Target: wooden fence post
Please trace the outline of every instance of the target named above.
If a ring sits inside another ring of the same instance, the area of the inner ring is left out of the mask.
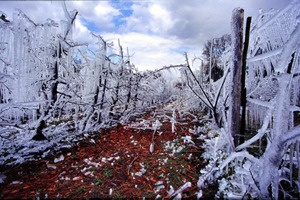
[[[246,121],[246,104],[247,100],[246,97],[247,93],[246,86],[246,62],[248,50],[250,34],[251,17],[247,17],[246,23],[245,38],[243,50],[242,68],[241,85],[242,89],[241,98],[241,105],[242,109],[241,122],[240,134],[241,136],[239,140],[239,144],[243,143],[245,140]]]
[[[229,104],[229,110],[228,127],[231,134],[234,139],[235,146],[237,146],[239,142],[238,136],[240,133],[240,125],[241,125],[240,121],[241,117],[240,113],[241,99],[241,93],[242,89],[241,85],[242,67],[242,63],[243,41],[243,28],[244,14],[244,10],[240,8],[233,9],[232,16],[231,26],[232,32],[231,36],[232,40],[233,62],[231,68],[231,78],[229,98],[230,99]]]

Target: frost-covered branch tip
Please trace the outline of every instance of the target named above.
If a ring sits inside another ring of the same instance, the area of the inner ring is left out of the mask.
[[[219,168],[220,168],[221,171],[224,167],[225,167],[231,162],[235,159],[240,157],[245,158],[246,158],[254,163],[259,164],[259,159],[256,158],[250,154],[246,151],[241,151],[243,152],[234,152],[221,164]]]

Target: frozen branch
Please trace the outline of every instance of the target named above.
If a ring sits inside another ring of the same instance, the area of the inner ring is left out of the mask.
[[[263,137],[267,130],[269,125],[272,112],[272,111],[273,110],[269,109],[263,121],[263,124],[261,128],[259,129],[257,134],[250,139],[245,142],[242,144],[236,147],[235,150],[238,151],[245,148],[249,147],[249,145],[250,145],[258,140]]]
[[[186,59],[187,65],[186,65],[192,76],[194,80],[195,80],[199,87],[201,91],[204,95],[209,104],[211,108],[215,108],[214,107],[209,98],[207,94],[204,90],[200,83],[191,69],[189,63],[187,53],[185,53],[185,57]]]
[[[300,125],[299,125],[295,127],[294,128],[289,130],[286,134],[282,134],[281,137],[282,143],[285,144],[292,142],[290,141],[294,142],[295,142],[295,141],[300,139]]]
[[[217,90],[217,95],[216,95],[214,103],[214,107],[216,107],[220,96],[221,92],[226,80],[228,73],[229,75],[230,70],[230,66],[229,65],[225,71],[225,73],[223,77],[222,78],[222,82],[220,86],[219,87],[218,92]]]
[[[165,70],[176,68],[183,68],[187,66],[185,64],[181,64],[179,65],[175,65],[165,66],[161,68],[154,71],[155,72],[153,73],[158,72]]]
[[[224,167],[225,167],[231,162],[235,159],[240,157],[245,158],[246,158],[254,163],[258,164],[260,163],[259,159],[255,158],[254,156],[250,154],[246,151],[241,151],[243,152],[235,152],[231,153],[229,157],[223,162],[219,168],[220,168],[221,171]]]
[[[168,199],[170,199],[181,193],[188,188],[192,186],[191,182],[187,182],[178,189],[168,196]]]
[[[188,86],[195,95],[210,109],[212,109],[214,108],[210,106],[201,96],[197,94],[195,90],[194,90],[190,84],[188,77],[188,75],[185,69],[185,73],[187,78],[187,84]]]
[[[25,13],[22,12],[24,11],[22,11],[18,9],[17,9],[19,13],[19,15],[23,15],[21,16],[23,17],[29,22],[36,27],[38,25],[30,19]]]

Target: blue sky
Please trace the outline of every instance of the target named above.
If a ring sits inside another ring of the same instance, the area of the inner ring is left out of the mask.
[[[112,2],[113,7],[114,7],[120,11],[122,13],[119,16],[114,18],[114,22],[118,28],[121,24],[122,25],[126,24],[126,18],[132,15],[133,14],[133,10],[131,8],[133,4],[133,2],[129,2],[117,0]]]
[[[109,29],[105,28],[102,28],[100,24],[99,23],[98,25],[96,20],[86,19],[84,15],[81,16],[80,19],[84,25],[88,27],[89,30],[97,33],[106,32],[117,32],[117,30],[123,26],[125,26],[127,21],[125,20],[133,14],[132,5],[133,7],[133,2],[127,1],[115,0],[117,1],[110,1],[110,4],[106,4],[105,6],[109,6],[115,9],[118,13],[113,14],[111,19],[114,26]],[[66,2],[67,6],[70,2]],[[96,5],[98,4],[94,3],[92,4]],[[74,9],[79,9],[75,7]],[[111,12],[113,11],[109,9]],[[109,14],[111,13],[106,13]]]
[[[230,32],[230,23],[232,10],[237,7],[242,7],[245,11],[245,17],[252,16],[254,21],[260,9],[267,11],[272,8],[277,9],[285,7],[291,0],[200,0],[134,0],[123,0],[107,1],[104,0],[100,1],[65,1],[68,10],[78,10],[79,14],[76,20],[74,39],[79,42],[93,42],[93,38],[90,34],[91,31],[102,36],[106,40],[116,43],[119,38],[124,49],[128,46],[132,61],[140,70],[149,69],[155,69],[167,65],[184,63],[185,60],[182,54],[186,50],[192,59],[193,55],[201,56],[203,45],[205,42],[214,38]],[[15,8],[21,9],[34,21],[38,23],[44,23],[48,17],[58,22],[62,19],[65,19],[62,7],[62,1],[0,1],[0,11],[6,13],[11,19]]]

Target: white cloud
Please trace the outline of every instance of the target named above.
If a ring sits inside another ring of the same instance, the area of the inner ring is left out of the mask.
[[[151,32],[150,22],[151,16],[149,12],[148,5],[149,4],[141,3],[136,3],[138,4],[133,4],[131,8],[133,13],[132,14],[132,15],[127,18],[125,26],[120,28],[120,30],[130,32],[134,31],[139,32],[145,33],[147,32]]]
[[[102,31],[114,31],[116,27],[114,23],[114,18],[119,16],[121,14],[119,10],[113,7],[109,1],[66,1],[67,6],[69,10],[74,9],[78,10],[79,15],[82,22],[82,24],[84,24],[87,26],[94,26],[93,29],[99,29]]]
[[[99,2],[99,3],[94,9],[94,13],[95,13],[97,17],[101,17],[108,18],[112,16],[116,16],[120,15],[120,12],[116,9],[111,6],[107,1],[101,1],[103,2]]]
[[[160,35],[164,35],[173,25],[173,20],[171,17],[171,12],[166,9],[157,3],[149,2],[146,3],[144,2],[140,3],[136,3],[132,5],[132,15],[127,18],[126,21],[126,25],[120,29],[121,32],[121,30],[129,32],[135,31],[143,33],[148,33]]]
[[[174,25],[173,21],[171,17],[171,13],[163,7],[161,5],[155,4],[151,4],[153,5],[149,6],[149,11],[153,17],[150,23],[151,24],[151,28],[153,29],[155,33],[159,33],[159,32],[168,30],[169,29]]]
[[[172,64],[184,64],[184,59],[183,55],[173,50],[181,48],[182,43],[181,45],[180,41],[172,40],[172,38],[167,39],[157,36],[149,35],[140,33],[136,33],[130,32],[132,33],[120,34],[112,34],[108,33],[103,35],[104,39],[111,41],[114,41],[115,44],[117,44],[117,39],[120,38],[120,41],[123,48],[129,47],[129,54],[134,56],[131,59],[134,64],[141,70],[150,69],[155,69]]]
[[[107,29],[112,30],[116,27],[116,26],[113,21],[114,17],[116,17],[120,15],[120,12],[116,9],[111,6],[107,1],[100,1],[96,7],[94,8],[93,13],[96,14],[89,19],[91,20],[101,28],[105,30]]]

